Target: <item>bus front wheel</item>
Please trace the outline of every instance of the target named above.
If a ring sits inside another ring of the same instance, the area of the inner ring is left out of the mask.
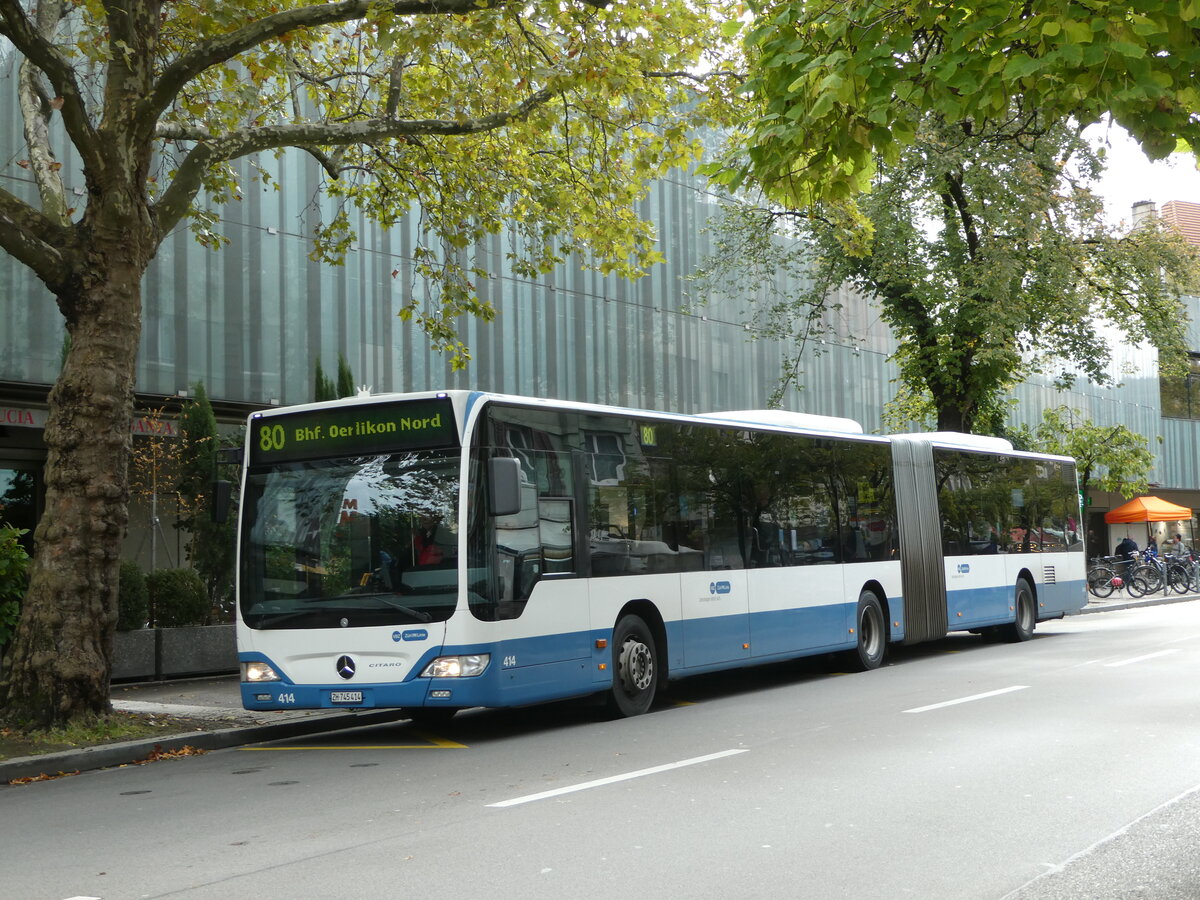
[[[878,598],[872,590],[864,589],[860,594],[857,605],[856,620],[857,647],[849,652],[849,659],[852,666],[862,671],[866,671],[878,668],[883,662],[887,641],[887,631],[881,605]]]
[[[640,617],[628,614],[619,620],[613,632],[612,648],[613,684],[608,700],[609,709],[614,714],[625,717],[639,715],[648,711],[654,701],[658,677],[658,665],[656,644],[652,632]]]

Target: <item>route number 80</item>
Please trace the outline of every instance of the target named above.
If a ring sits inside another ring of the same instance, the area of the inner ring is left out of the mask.
[[[283,450],[286,442],[285,431],[283,425],[264,425],[261,429],[259,442],[260,450],[267,452]]]

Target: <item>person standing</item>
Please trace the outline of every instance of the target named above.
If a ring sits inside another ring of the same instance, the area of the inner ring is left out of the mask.
[[[1164,551],[1173,556],[1183,557],[1188,555],[1188,550],[1183,541],[1181,533],[1176,532],[1164,545]]]

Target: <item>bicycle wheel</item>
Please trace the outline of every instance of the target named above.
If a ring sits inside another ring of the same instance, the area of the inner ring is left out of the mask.
[[[1129,583],[1139,578],[1145,585],[1144,593],[1154,593],[1160,591],[1163,586],[1163,580],[1161,572],[1153,565],[1143,563],[1134,567],[1130,574]]]
[[[1105,598],[1111,595],[1114,589],[1113,579],[1114,575],[1113,570],[1106,567],[1097,567],[1088,572],[1088,590],[1098,598]]]
[[[1190,573],[1185,566],[1178,564],[1169,564],[1167,568],[1167,582],[1171,590],[1179,594],[1184,594],[1188,592],[1191,584],[1191,577]]]
[[[1139,598],[1145,594],[1150,593],[1150,586],[1144,578],[1139,573],[1130,576],[1125,583],[1125,588],[1130,598],[1135,599]]]

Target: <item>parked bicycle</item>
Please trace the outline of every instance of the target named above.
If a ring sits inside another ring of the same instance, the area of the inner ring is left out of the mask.
[[[1200,559],[1193,552],[1189,551],[1183,554],[1167,557],[1170,563],[1183,569],[1187,579],[1185,592],[1200,592]]]
[[[1139,583],[1144,582],[1147,587],[1146,593],[1166,592],[1168,590],[1181,594],[1188,592],[1192,583],[1192,571],[1175,557],[1165,558],[1143,552],[1134,553],[1134,564],[1130,575],[1130,579],[1139,579]]]
[[[1133,577],[1136,561],[1114,556],[1096,558],[1090,561],[1087,577],[1089,591],[1098,598],[1103,599],[1109,597],[1116,591],[1124,591],[1130,597],[1136,599],[1148,592],[1148,584],[1143,576]]]

